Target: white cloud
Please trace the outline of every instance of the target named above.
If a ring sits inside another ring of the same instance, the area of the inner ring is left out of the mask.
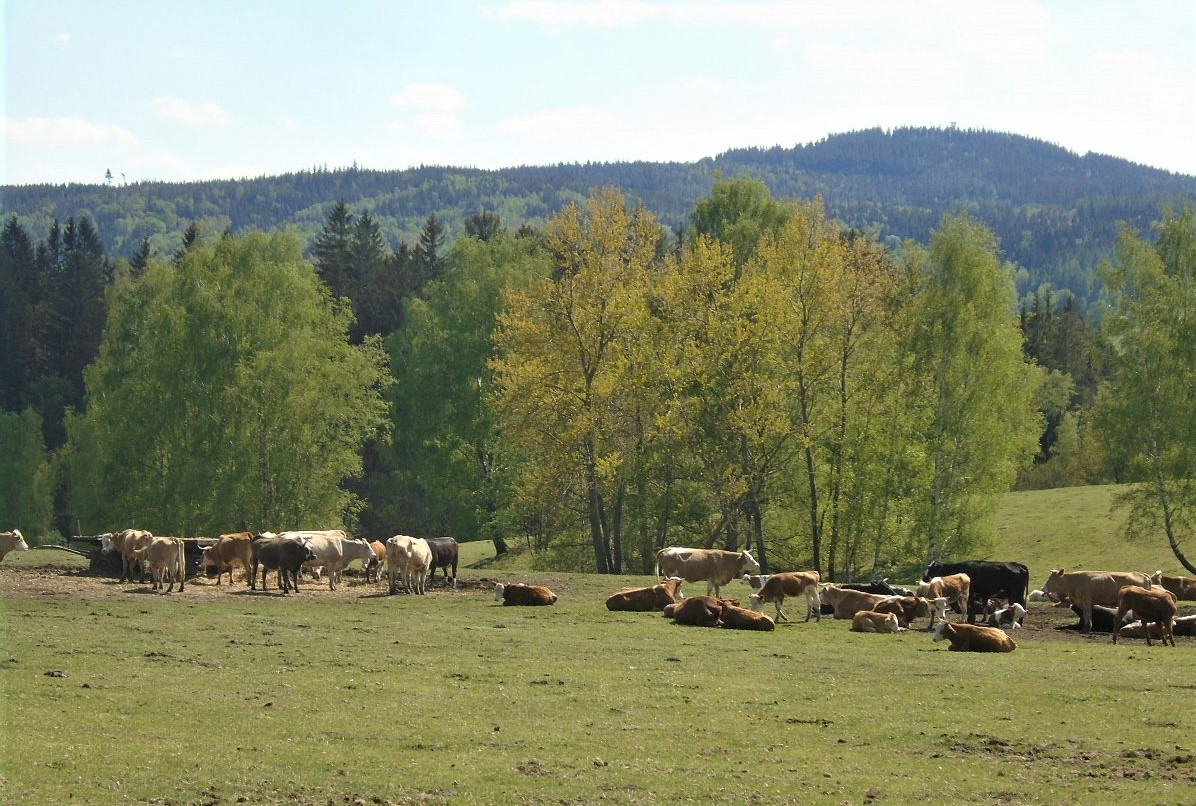
[[[5,139],[14,144],[39,147],[88,146],[109,146],[127,149],[137,148],[140,144],[139,138],[118,125],[97,123],[77,118],[51,118],[35,117],[20,120],[3,118],[3,130]]]
[[[528,139],[551,140],[562,138],[621,138],[630,132],[629,127],[616,116],[592,106],[583,106],[570,109],[546,110],[527,115],[508,117],[498,122],[495,127],[501,132]]]
[[[393,105],[445,113],[463,112],[467,105],[466,98],[455,89],[446,85],[433,83],[414,83],[391,96],[390,101]]]
[[[222,128],[231,124],[231,115],[215,101],[193,102],[171,97],[159,97],[152,100],[156,116],[160,119],[174,121],[193,128]]]

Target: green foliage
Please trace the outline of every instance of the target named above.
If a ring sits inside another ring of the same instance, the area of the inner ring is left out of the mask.
[[[30,408],[18,414],[0,411],[0,522],[7,524],[0,531],[18,528],[31,542],[50,531],[52,510],[51,485],[53,470],[43,442],[41,418]]]
[[[211,534],[243,528],[266,529],[326,527],[351,524],[358,502],[339,485],[360,472],[362,441],[385,432],[385,406],[380,395],[387,376],[385,356],[376,340],[351,347],[346,338],[352,319],[347,309],[334,303],[302,256],[296,236],[285,233],[224,238],[212,246],[194,245],[174,263],[152,262],[142,276],[114,286],[109,296],[110,314],[98,360],[85,372],[89,400],[86,411],[67,418],[72,447],[68,458],[71,504],[85,531],[93,533],[131,524],[175,534]]]

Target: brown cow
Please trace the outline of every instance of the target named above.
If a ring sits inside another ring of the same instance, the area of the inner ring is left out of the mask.
[[[19,530],[13,529],[11,531],[0,533],[0,560],[11,551],[26,551],[30,548]]]
[[[967,619],[971,582],[970,577],[965,573],[958,573],[940,577],[935,577],[927,582],[920,582],[917,591],[917,596],[933,600],[942,597],[947,598],[947,606],[955,606]],[[936,614],[932,614],[930,627],[933,627],[936,621]]]
[[[813,616],[820,622],[821,604],[819,593],[820,576],[818,571],[812,571],[775,573],[766,578],[758,593],[752,594],[750,598],[752,611],[760,611],[764,604],[771,602],[776,606],[776,621],[789,618],[781,611],[785,596],[795,597],[804,594],[807,606],[806,622]]]
[[[730,629],[765,631],[771,631],[775,629],[775,622],[764,613],[735,606],[724,600],[720,600],[722,604],[722,611],[720,617],[721,626]]]
[[[699,549],[676,547],[658,549],[656,556],[656,574],[663,577],[678,576],[689,582],[707,581],[707,595],[719,596],[722,586],[727,584],[733,578],[745,572],[759,573],[759,564],[748,551],[733,552],[714,549]]]
[[[1196,578],[1180,576],[1164,576],[1161,571],[1156,571],[1150,578],[1151,583],[1156,586],[1160,586],[1169,591],[1179,600],[1196,600]]]
[[[387,552],[386,545],[382,542],[376,540],[369,543],[374,553],[374,558],[368,561],[365,570],[365,574],[367,581],[375,583],[381,582],[383,566],[387,558]]]
[[[932,640],[938,642],[945,638],[950,641],[949,651],[986,652],[1009,652],[1015,650],[1017,646],[1016,642],[1000,629],[984,626],[952,622],[944,618],[939,621]]]
[[[180,592],[184,590],[186,570],[185,559],[185,543],[181,538],[173,537],[154,536],[146,546],[134,550],[134,558],[150,569],[153,582],[152,589],[161,592],[164,581],[169,577],[170,583],[167,593],[172,592],[177,579]]]
[[[667,605],[664,609],[664,617],[673,619],[677,624],[708,627],[720,626],[724,601],[708,596],[694,596],[673,604]]]
[[[1128,584],[1150,589],[1150,580],[1144,573],[1132,572],[1082,571],[1068,572],[1062,569],[1050,571],[1042,590],[1055,602],[1067,600],[1080,609],[1080,630],[1086,633],[1092,631],[1092,605],[1119,606],[1119,590]]]
[[[203,548],[201,556],[201,564],[205,569],[214,567],[216,571],[217,586],[221,584],[223,572],[227,571],[231,585],[233,581],[233,563],[239,563],[244,567],[246,584],[250,582],[250,570],[252,563],[252,542],[254,535],[249,532],[221,534],[214,545]]]
[[[646,612],[663,610],[665,606],[676,602],[680,594],[681,579],[673,577],[651,587],[631,588],[624,588],[610,595],[606,601],[606,607],[612,611]]]
[[[888,633],[896,633],[908,629],[899,625],[897,614],[891,612],[885,613],[869,610],[862,610],[853,614],[851,630],[859,632]]]
[[[1118,632],[1115,625],[1120,625],[1127,612],[1132,609],[1134,614],[1145,626],[1145,639],[1148,646],[1152,645],[1149,627],[1151,623],[1157,623],[1164,647],[1169,642],[1174,648],[1173,622],[1177,614],[1175,594],[1161,588],[1150,588],[1133,585],[1125,585],[1119,590],[1118,607],[1113,634],[1113,643],[1117,644]]]
[[[132,581],[134,566],[138,569],[140,582],[146,581],[146,568],[135,559],[134,552],[148,545],[153,536],[149,531],[133,529],[127,529],[113,535],[107,534],[101,536],[101,554],[107,554],[115,551],[121,556],[122,570],[119,582]]]
[[[557,600],[557,595],[545,586],[520,583],[495,583],[495,597],[497,601],[501,601],[504,606],[509,605],[544,606],[554,604]]]
[[[931,626],[938,619],[945,618],[946,598],[941,597],[931,600],[924,597],[908,596],[895,596],[888,598],[874,606],[872,610],[879,613],[891,613],[895,615],[899,626],[903,628],[909,628],[912,619],[924,617],[931,619]]]
[[[820,600],[833,608],[833,618],[838,619],[848,619],[853,617],[856,612],[863,610],[873,610],[876,605],[890,597],[885,594],[872,594],[844,588],[828,583],[820,587]]]

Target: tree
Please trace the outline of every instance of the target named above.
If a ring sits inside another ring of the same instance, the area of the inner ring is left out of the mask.
[[[144,275],[114,287],[99,356],[86,372],[87,410],[67,417],[70,442],[67,458],[71,507],[85,530],[100,531],[134,523],[173,534],[213,534],[238,528],[275,529],[352,525],[359,503],[341,484],[360,473],[362,442],[385,432],[386,359],[377,340],[349,345],[350,311],[331,297],[303,256],[295,235],[252,233],[190,248],[175,265],[152,260]]]
[[[486,242],[495,238],[503,230],[499,215],[487,210],[481,210],[465,220],[464,225],[464,231],[467,236]]]
[[[40,417],[30,408],[20,413],[0,411],[0,510],[9,525],[4,529],[21,528],[28,538],[50,532],[52,509],[52,470],[44,444]]]
[[[1158,226],[1156,243],[1150,244],[1125,227],[1121,233],[1114,260],[1101,268],[1101,277],[1112,303],[1102,322],[1113,348],[1113,380],[1102,389],[1097,402],[1098,424],[1112,462],[1127,469],[1127,479],[1141,482],[1120,493],[1118,503],[1128,509],[1127,535],[1136,539],[1154,535],[1161,528],[1176,559],[1193,574],[1196,568],[1184,549],[1192,535],[1196,505],[1196,361],[1196,215],[1188,208],[1167,217]]]
[[[710,195],[699,200],[689,217],[690,225],[688,236],[692,239],[703,234],[731,245],[736,266],[742,267],[752,254],[757,244],[766,233],[778,233],[789,218],[788,205],[774,199],[764,181],[745,177],[730,179],[719,177],[714,182]]]
[[[428,216],[421,230],[415,252],[419,274],[410,292],[413,296],[421,293],[424,285],[428,282],[438,279],[443,271],[444,262],[440,252],[444,245],[446,236],[444,225],[434,213]]]
[[[337,200],[330,209],[323,227],[313,240],[311,247],[311,258],[318,274],[335,296],[351,298],[356,282],[356,274],[354,266],[354,239],[355,218],[343,200]]]
[[[44,356],[37,335],[36,322],[41,293],[34,247],[28,235],[15,216],[10,216],[0,234],[0,320],[3,324],[0,328],[0,410],[17,411],[32,402],[28,399],[33,381],[42,373]]]

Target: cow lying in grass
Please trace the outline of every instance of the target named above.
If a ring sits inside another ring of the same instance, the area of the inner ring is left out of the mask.
[[[857,611],[853,616],[851,630],[858,632],[883,633],[896,633],[907,630],[898,624],[898,616],[894,613],[884,613],[868,610]]]
[[[1151,622],[1148,627],[1141,621],[1135,621],[1121,627],[1118,632],[1121,638],[1143,639],[1148,635],[1152,638],[1161,638],[1161,631],[1159,622]],[[1189,615],[1175,618],[1172,628],[1172,636],[1196,636],[1196,615]]]
[[[495,599],[504,605],[527,606],[545,606],[554,604],[558,597],[555,593],[545,586],[520,583],[496,583],[495,590]]]
[[[775,629],[775,622],[764,613],[742,608],[722,600],[722,611],[720,616],[721,626],[730,629],[754,630],[759,631],[771,631]]]
[[[646,612],[663,610],[665,606],[675,603],[681,597],[680,588],[683,580],[675,577],[664,580],[658,584],[648,587],[622,589],[609,596],[606,601],[606,607],[612,611]]]
[[[894,596],[875,604],[871,610],[880,613],[892,613],[897,617],[898,625],[903,628],[909,628],[913,619],[923,617],[929,618],[931,626],[937,621],[945,618],[947,600],[944,596],[931,600],[922,597],[910,596]]]
[[[1017,648],[1016,642],[1001,630],[996,628],[962,623],[955,623],[944,619],[939,621],[932,638],[936,642],[946,639],[950,642],[949,650],[954,651],[985,652],[1010,652]]]

